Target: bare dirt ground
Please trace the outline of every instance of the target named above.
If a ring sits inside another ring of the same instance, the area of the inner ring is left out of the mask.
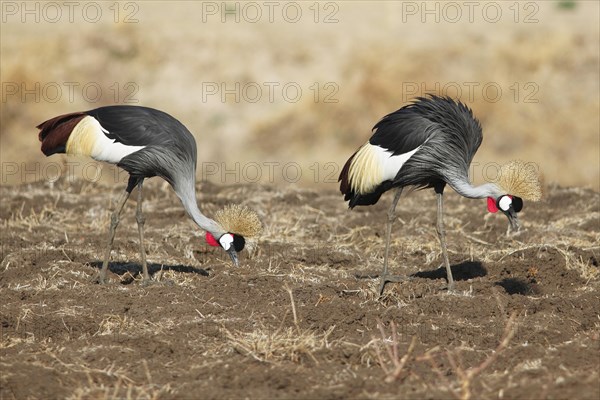
[[[128,203],[115,241],[109,286],[90,283],[101,263],[109,214],[121,189],[81,181],[1,187],[2,261],[0,265],[1,399],[45,398],[377,398],[599,398],[599,341],[600,254],[599,193],[587,190],[551,186],[541,204],[526,204],[521,216],[525,232],[506,238],[506,217],[487,214],[485,203],[461,198],[448,189],[446,203],[449,250],[458,291],[448,294],[435,231],[435,200],[431,191],[415,192],[402,198],[393,237],[392,271],[416,276],[410,281],[388,285],[383,299],[377,297],[377,277],[382,263],[384,226],[389,195],[376,206],[349,211],[334,188],[328,191],[255,185],[219,186],[206,183],[198,184],[201,207],[208,215],[230,202],[245,204],[259,212],[266,231],[253,254],[242,254],[240,268],[233,268],[222,250],[207,247],[170,188],[157,179],[146,183],[146,245],[154,284],[141,286],[134,200]]]

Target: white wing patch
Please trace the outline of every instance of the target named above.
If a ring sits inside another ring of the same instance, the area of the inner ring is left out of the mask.
[[[68,154],[89,156],[96,160],[116,164],[123,158],[131,154],[144,148],[146,146],[128,146],[108,138],[103,132],[108,132],[96,119],[90,116],[86,116],[77,124],[70,135],[66,145],[66,151]]]
[[[387,180],[393,180],[402,167],[422,146],[422,145],[409,152],[393,156],[393,151],[387,150],[379,146],[373,145],[368,142],[360,148],[352,161],[349,171],[349,179],[352,190],[360,194],[370,193],[376,187],[383,182]]]
[[[380,148],[383,154],[381,156],[384,160],[383,164],[384,166],[383,180],[391,180],[395,178],[398,172],[411,156],[415,154],[422,146],[421,145],[411,151],[394,156],[392,151],[388,151],[378,146],[374,146]]]

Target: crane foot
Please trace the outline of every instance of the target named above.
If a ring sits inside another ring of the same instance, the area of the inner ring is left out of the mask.
[[[382,296],[386,283],[391,282],[396,283],[401,282],[408,281],[413,279],[413,277],[405,275],[382,275],[381,278],[379,289],[379,296]]]
[[[144,278],[141,282],[140,285],[143,287],[147,287],[153,285],[155,282],[148,278],[149,279]]]
[[[107,278],[100,273],[96,274],[90,278],[90,282],[95,284],[104,285],[108,283],[109,282]]]
[[[447,287],[448,294],[449,293],[453,293],[455,290],[455,284],[453,280],[451,283],[450,281]]]

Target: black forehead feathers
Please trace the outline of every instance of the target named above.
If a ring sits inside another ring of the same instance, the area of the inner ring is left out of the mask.
[[[239,252],[243,250],[245,246],[245,239],[243,236],[236,234],[232,234],[234,240],[233,241],[233,245],[236,252]]]
[[[519,212],[522,210],[523,206],[523,201],[520,197],[514,196],[513,195],[512,202],[513,209],[515,212]]]

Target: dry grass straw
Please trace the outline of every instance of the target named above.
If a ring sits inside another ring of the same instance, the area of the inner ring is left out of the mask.
[[[395,324],[392,320],[391,327],[391,341],[386,340],[387,336],[382,323],[378,320],[378,326],[382,339],[383,346],[389,359],[389,362],[385,361],[377,341],[374,347],[379,364],[386,374],[385,382],[389,383],[399,379],[404,371],[404,369],[415,347],[417,339],[414,335],[406,353],[401,357],[399,356],[398,345],[399,343]],[[388,367],[388,363],[392,364],[392,368]]]
[[[104,368],[89,368],[82,360],[76,359],[71,362],[66,362],[62,360],[52,351],[48,349],[43,352],[56,362],[52,369],[64,370],[79,375],[87,376],[87,384],[84,386],[78,386],[68,398],[73,400],[88,399],[112,399],[119,398],[131,400],[144,399],[158,399],[163,397],[173,391],[170,384],[156,384],[154,383],[146,360],[142,360],[145,372],[146,382],[137,382],[129,377],[126,370],[116,366],[114,362]]]
[[[286,291],[287,291],[290,298],[291,305],[293,318],[294,324],[296,327],[299,332],[300,330],[298,323],[298,320],[297,313],[294,300],[293,293],[292,289],[286,284],[285,287]]]
[[[455,389],[453,384],[449,381],[446,375],[440,368],[438,363],[435,359],[436,352],[431,351],[417,359],[429,362],[439,378],[441,382],[444,382],[455,398],[462,400],[470,400],[473,396],[472,392],[474,381],[480,375],[496,361],[500,355],[508,346],[516,331],[516,325],[517,313],[513,312],[507,321],[504,331],[499,343],[494,352],[477,365],[466,369],[463,367],[463,363],[460,357],[460,350],[451,351],[446,349],[445,355],[457,379],[460,389]]]
[[[313,353],[319,350],[331,347],[328,339],[335,327],[330,327],[326,332],[318,333],[308,330],[301,330],[296,327],[278,328],[272,331],[270,328],[262,326],[257,328],[251,332],[230,331],[225,329],[226,336],[233,348],[242,354],[247,355],[261,362],[271,362],[276,363],[284,361],[300,362],[304,356],[308,357],[318,364],[318,362]]]
[[[332,325],[327,331],[320,333],[309,330],[302,330],[300,326],[292,290],[286,283],[284,287],[290,298],[294,327],[285,328],[281,326],[274,330],[262,326],[251,332],[234,332],[224,329],[227,337],[234,349],[243,354],[248,355],[261,362],[278,362],[285,361],[300,362],[303,357],[308,357],[318,364],[318,360],[312,355],[316,351],[330,347],[329,337],[336,327]]]
[[[92,384],[76,388],[72,394],[66,399],[71,400],[87,400],[91,399],[98,400],[118,399],[131,400],[156,400],[167,397],[174,392],[170,384],[163,385],[151,384],[137,384],[124,381],[118,378],[115,384]]]
[[[460,356],[460,349],[442,351],[438,345],[419,356],[412,356],[418,340],[414,335],[405,353],[400,355],[399,346],[399,339],[394,322],[390,323],[391,337],[387,334],[382,323],[378,320],[378,328],[382,339],[373,338],[370,343],[373,347],[380,367],[384,370],[386,384],[405,378],[411,372],[411,363],[428,362],[439,379],[434,388],[448,390],[456,399],[469,400],[473,397],[473,386],[479,376],[493,364],[508,346],[516,331],[517,312],[513,312],[507,320],[503,334],[496,349],[479,364],[471,367],[465,368]],[[444,358],[449,363],[457,382],[452,382],[440,366]],[[386,351],[382,352],[381,347]]]
[[[598,268],[589,262],[584,261],[583,257],[576,255],[577,247],[573,247],[573,245],[568,243],[558,243],[554,244],[548,243],[537,243],[539,244],[525,245],[515,248],[511,248],[500,250],[490,251],[482,259],[500,263],[508,257],[516,254],[523,253],[532,250],[537,250],[538,256],[542,250],[553,250],[559,253],[564,259],[566,269],[577,271],[583,279],[585,279],[587,285],[590,281],[597,280],[600,276],[600,272]],[[600,249],[600,247],[596,246],[583,249],[588,250]]]
[[[93,336],[114,335],[121,335],[136,331],[136,324],[126,315],[108,315],[100,321],[98,330]]]
[[[7,227],[13,227],[20,226],[24,227],[30,232],[35,228],[51,222],[58,224],[64,222],[74,222],[75,219],[72,211],[66,210],[59,210],[53,204],[49,205],[44,205],[41,210],[37,211],[32,209],[28,215],[24,216],[23,213],[25,202],[23,205],[17,212],[12,214],[10,218],[7,222]]]

